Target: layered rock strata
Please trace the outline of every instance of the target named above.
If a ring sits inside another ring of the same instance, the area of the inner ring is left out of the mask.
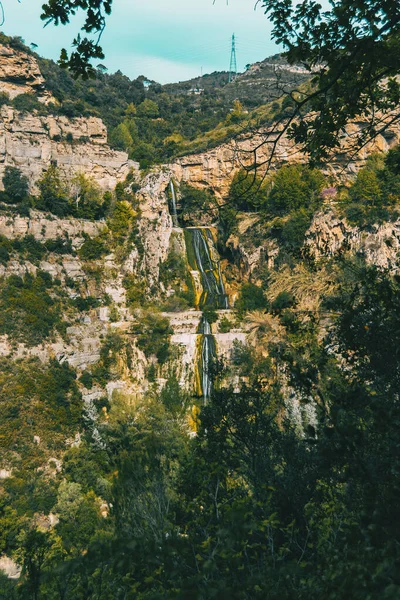
[[[43,116],[27,113],[21,113],[8,106],[3,106],[0,111],[0,183],[7,165],[19,168],[23,174],[28,177],[32,193],[37,192],[36,183],[43,173],[52,164],[56,165],[66,180],[81,172],[92,178],[105,190],[112,190],[119,181],[123,181],[132,168],[137,169],[137,164],[129,160],[126,153],[111,149],[107,144],[107,129],[100,119],[92,117],[86,118],[82,117],[70,120],[61,116]]]
[[[21,94],[31,93],[36,95],[40,102],[46,102],[51,99],[51,95],[45,88],[45,81],[40,71],[39,66],[35,58],[23,51],[15,49],[9,46],[0,45],[0,93],[6,93],[12,99]]]

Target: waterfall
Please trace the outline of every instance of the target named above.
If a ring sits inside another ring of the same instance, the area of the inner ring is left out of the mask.
[[[176,202],[176,197],[174,185],[172,180],[170,180],[171,200],[171,214],[173,225],[173,227],[179,227]]]
[[[208,306],[214,308],[221,308],[225,309],[229,308],[229,304],[222,276],[219,257],[217,257],[211,232],[209,228],[186,228],[185,235],[187,244],[189,261],[191,267],[199,272],[201,277],[203,292],[200,301],[200,307]]]
[[[201,383],[203,401],[206,406],[211,396],[212,386],[212,369],[213,363],[216,357],[216,347],[214,338],[212,334],[211,327],[207,319],[203,316],[200,324],[201,342],[201,357],[200,355]]]
[[[196,307],[201,309],[205,308],[212,309],[229,309],[229,303],[222,275],[219,256],[215,246],[211,227],[185,227],[184,232],[188,261],[193,281],[193,286],[196,297]],[[211,396],[213,381],[213,365],[217,357],[216,341],[212,332],[211,325],[203,313],[199,327],[197,341],[197,360],[198,392],[202,395],[204,404],[207,404]],[[169,184],[170,189],[169,200],[170,213],[174,227],[179,227],[175,187],[172,178]]]

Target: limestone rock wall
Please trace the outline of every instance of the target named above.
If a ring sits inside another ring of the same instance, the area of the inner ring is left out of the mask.
[[[171,216],[169,212],[167,196],[166,192],[173,174],[169,168],[160,168],[146,176],[137,195],[140,202],[141,211],[140,232],[141,238],[144,248],[144,254],[141,269],[146,276],[150,285],[158,285],[160,263],[166,259],[168,252],[173,225]]]
[[[362,255],[368,263],[383,269],[399,271],[400,233],[400,220],[371,225],[366,230],[351,226],[331,209],[327,210],[316,214],[306,237],[305,245],[310,255],[318,260],[324,257],[330,257],[348,251]]]
[[[105,190],[112,190],[118,182],[124,180],[131,168],[137,169],[137,164],[129,160],[126,153],[111,149],[107,144],[107,129],[100,119],[92,117],[86,118],[82,117],[70,120],[61,116],[43,116],[27,113],[21,113],[10,107],[4,105],[0,111],[0,187],[6,165],[17,167],[28,177],[33,194],[37,191],[35,184],[42,174],[52,164],[56,164],[65,178],[69,179],[81,171],[87,176],[92,178]],[[66,142],[66,135],[74,141]]]
[[[0,45],[0,92],[7,93],[11,99],[21,94],[30,93],[37,95],[38,99],[43,102],[47,102],[51,97],[50,93],[45,90],[45,82],[35,58],[25,52],[13,48],[9,46]]]
[[[78,247],[83,241],[84,234],[95,237],[106,227],[104,222],[70,218],[61,219],[40,211],[30,210],[30,217],[24,217],[17,215],[10,216],[5,214],[0,214],[0,234],[8,238],[13,239],[27,235],[33,235],[36,240],[43,241],[60,237],[69,237],[73,246]]]
[[[206,152],[190,155],[177,159],[170,167],[176,180],[189,182],[193,186],[201,188],[207,187],[211,188],[219,199],[226,198],[230,184],[236,172],[244,166],[254,165],[255,160],[259,166],[258,173],[263,175],[269,162],[271,145],[264,143],[269,131],[265,129],[250,137],[244,136],[234,141],[223,144]],[[375,151],[385,152],[400,142],[400,123],[395,123],[382,135],[378,135],[376,139],[365,147],[354,156],[345,156],[352,139],[364,128],[365,123],[360,121],[349,125],[343,138],[341,152],[337,153],[334,160],[325,166],[325,173],[335,179],[340,177],[341,181],[354,175],[364,163],[367,157]],[[286,163],[297,162],[305,162],[305,155],[286,136],[282,136],[276,147],[275,154],[271,163],[272,171]]]

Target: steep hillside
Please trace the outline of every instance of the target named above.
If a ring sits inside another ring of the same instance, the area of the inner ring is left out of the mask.
[[[66,114],[70,96],[60,98],[70,81],[66,74],[59,96],[46,94],[36,57],[21,47],[3,46],[0,92],[7,93],[0,111],[0,567],[0,595],[7,600],[23,599],[198,598],[350,598],[377,597],[396,598],[397,531],[391,516],[397,508],[397,471],[399,302],[400,244],[400,127],[394,126],[350,161],[346,159],[347,138],[338,155],[323,171],[308,168],[300,151],[285,137],[280,141],[271,169],[248,176],[242,167],[252,163],[252,148],[263,140],[263,133],[145,169],[108,145],[106,127],[98,116]],[[152,104],[129,109],[132,81],[126,88],[124,127],[158,121]],[[257,87],[276,70],[269,62],[250,68],[236,84]],[[118,79],[127,85],[127,79],[118,74],[94,83],[93,97]],[[268,150],[261,145],[258,158],[262,163]],[[347,137],[364,123],[350,124]]]
[[[24,46],[19,38],[8,38],[1,33],[0,40],[3,44],[8,73],[3,73],[3,91],[13,99],[15,90],[33,92],[40,88],[45,95],[41,100],[51,104],[50,113],[68,117],[94,116],[102,118],[108,129],[109,142],[113,148],[129,152],[129,158],[139,162],[143,168],[159,163],[168,162],[174,156],[213,147],[230,138],[242,128],[250,125],[252,118],[262,123],[270,123],[273,117],[281,109],[279,105],[269,106],[253,116],[253,110],[266,104],[281,94],[277,92],[277,84],[288,90],[298,86],[307,76],[301,68],[288,67],[279,55],[251,66],[245,73],[239,74],[234,82],[228,84],[227,73],[215,73],[204,76],[202,84],[195,80],[162,86],[154,82],[148,82],[143,75],[132,81],[120,72],[108,74],[100,67],[96,79],[88,81],[76,80],[52,61],[40,57]],[[34,109],[32,96],[25,96],[17,101],[16,108]],[[17,81],[17,89],[12,75],[15,65],[19,66],[24,88]],[[36,108],[46,115],[46,108],[36,103]]]

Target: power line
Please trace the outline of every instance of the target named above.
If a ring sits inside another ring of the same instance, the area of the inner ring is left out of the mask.
[[[231,82],[236,78],[237,72],[236,46],[235,35],[236,34],[232,34],[231,53],[230,59],[229,78],[229,82]]]

